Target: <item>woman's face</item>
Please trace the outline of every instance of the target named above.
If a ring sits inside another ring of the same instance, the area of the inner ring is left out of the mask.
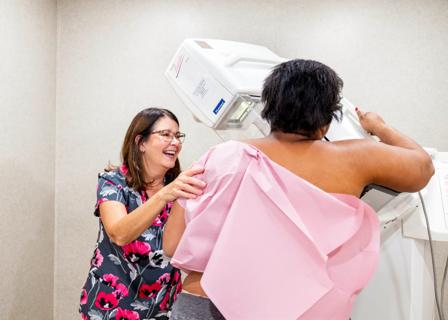
[[[169,170],[175,166],[175,162],[182,147],[182,145],[178,139],[174,137],[179,131],[179,127],[175,121],[165,115],[156,122],[152,131],[147,140],[140,145],[140,150],[143,154],[144,159],[149,168],[160,168],[165,170]]]

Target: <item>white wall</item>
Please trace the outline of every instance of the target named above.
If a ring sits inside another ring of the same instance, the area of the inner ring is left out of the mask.
[[[215,133],[194,122],[163,76],[164,71],[180,42],[187,37],[219,38],[261,44],[286,57],[301,57],[319,60],[332,66],[345,81],[345,95],[356,104],[382,114],[387,121],[425,145],[448,151],[446,128],[447,112],[442,108],[447,105],[448,1],[329,1],[204,1],[177,1],[61,0],[57,2],[57,29],[55,24],[55,1],[1,1],[0,6],[1,91],[0,146],[2,204],[0,225],[2,234],[1,253],[2,291],[0,299],[3,314],[8,319],[51,319],[53,256],[53,231],[55,235],[54,270],[54,319],[78,319],[77,309],[80,290],[86,275],[97,232],[97,220],[92,213],[95,200],[96,175],[108,161],[118,163],[120,146],[130,120],[142,108],[150,106],[168,106],[179,116],[182,128],[188,135],[182,156],[183,164],[187,166],[210,146],[220,141]],[[55,34],[57,30],[57,68],[55,89]],[[438,254],[438,272],[441,273],[442,254]],[[438,250],[446,255],[448,247],[442,245]]]
[[[0,155],[0,232],[1,236],[0,249],[0,307],[2,319],[51,319],[53,312],[54,203],[55,95],[56,1],[30,1],[0,1]]]
[[[282,10],[278,13],[277,20],[276,51],[280,54],[291,57],[299,56],[319,60],[333,67],[344,80],[344,94],[354,103],[383,115],[386,121],[424,145],[448,151],[448,136],[447,129],[448,113],[446,109],[448,102],[448,65],[446,57],[448,52],[448,2],[443,0],[417,1],[402,0],[394,1],[381,0],[363,1],[350,0],[340,1],[325,0],[323,1],[300,1],[301,5],[293,5],[296,1],[280,2]]]

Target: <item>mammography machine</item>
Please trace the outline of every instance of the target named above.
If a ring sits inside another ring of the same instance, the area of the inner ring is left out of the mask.
[[[380,263],[375,276],[359,296],[352,314],[352,320],[429,320],[435,318],[433,275],[428,233],[425,212],[428,217],[433,240],[448,241],[448,154],[430,150],[437,171],[427,187],[421,191],[424,207],[418,194],[398,193],[379,186],[369,186],[361,198],[371,205],[378,213],[382,228]],[[264,47],[251,44],[220,40],[206,39],[188,39],[183,42],[171,61],[166,72],[166,76],[183,102],[192,113],[195,119],[216,130],[242,129],[240,138],[245,138],[244,131],[254,124],[265,136],[269,133],[269,126],[258,116],[261,108],[260,98],[263,81],[274,66],[286,60]],[[374,139],[360,127],[353,105],[343,97],[343,120],[339,122],[333,121],[325,138],[331,141],[361,138]]]

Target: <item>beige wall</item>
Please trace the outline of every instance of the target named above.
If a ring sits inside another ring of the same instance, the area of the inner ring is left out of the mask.
[[[54,141],[55,111],[55,93],[56,5],[55,1],[0,1],[0,131],[0,232],[1,236],[0,281],[1,285],[0,300],[1,319],[51,319],[53,311],[54,213],[54,181],[55,145]]]
[[[448,105],[447,79],[448,65],[446,58],[448,51],[448,5],[446,1],[345,1],[103,1],[58,1],[58,70],[56,216],[56,245],[55,303],[57,319],[76,319],[77,299],[88,269],[88,263],[96,240],[97,222],[92,213],[95,200],[96,173],[110,160],[117,163],[120,145],[131,118],[143,107],[167,105],[180,117],[182,129],[188,135],[181,158],[187,166],[211,145],[220,141],[215,133],[194,122],[164,77],[163,73],[176,49],[183,39],[189,37],[208,37],[250,42],[265,45],[282,56],[314,58],[332,65],[345,80],[345,94],[353,102],[382,113],[387,120],[425,145],[448,150],[448,142],[444,133],[447,117],[442,108]]]
[[[433,1],[298,1],[235,1],[175,1],[57,0],[57,24],[55,1],[0,0],[0,47],[2,54],[0,78],[0,144],[2,205],[0,226],[2,235],[1,253],[2,290],[0,304],[5,319],[51,319],[54,304],[54,319],[78,319],[77,307],[80,290],[86,275],[97,232],[97,220],[92,214],[95,198],[96,174],[109,161],[118,163],[120,146],[127,126],[137,111],[148,106],[168,106],[179,116],[183,130],[188,134],[181,159],[185,167],[210,146],[221,141],[214,132],[194,122],[163,76],[164,70],[181,41],[188,37],[218,38],[262,44],[282,56],[311,58],[323,61],[339,72],[345,83],[344,93],[352,102],[381,113],[387,121],[425,145],[448,151],[446,128],[448,97],[448,61],[448,4],[445,0]],[[439,252],[438,272],[441,273],[442,256]],[[447,246],[440,246],[439,251],[446,255]],[[53,256],[54,260],[54,301],[53,296]]]
[[[302,5],[290,6],[292,10],[282,10],[278,17],[279,27],[276,42],[279,53],[289,57],[300,56],[321,60],[334,67],[344,80],[344,94],[354,103],[382,114],[386,120],[394,126],[418,140],[421,144],[448,151],[448,134],[446,130],[448,118],[447,105],[448,107],[448,64],[446,58],[448,51],[448,2],[443,0],[416,1],[402,0],[395,1],[381,0],[358,1],[354,0],[335,1],[326,0],[322,1],[301,1]],[[308,2],[314,5],[304,5]]]

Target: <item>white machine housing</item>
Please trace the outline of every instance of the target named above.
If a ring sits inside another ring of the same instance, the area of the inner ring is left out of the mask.
[[[431,154],[435,169],[435,173],[428,184],[421,192],[427,212],[433,241],[448,241],[448,152],[438,152],[433,149]],[[418,239],[428,239],[426,224],[422,204],[414,208],[414,213],[408,217],[403,222],[403,235],[407,237]]]
[[[197,120],[214,129],[244,129],[254,122],[265,134],[269,128],[254,110],[259,102],[263,82],[274,66],[286,60],[263,46],[229,41],[209,39],[186,39],[179,48],[168,67],[165,74],[177,93]]]

